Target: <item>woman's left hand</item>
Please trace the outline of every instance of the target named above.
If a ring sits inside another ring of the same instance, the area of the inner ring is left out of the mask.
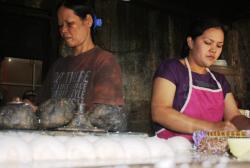
[[[39,106],[34,105],[31,101],[27,99],[23,99],[22,102],[29,104],[32,108],[32,111],[35,112],[37,111],[38,107]]]

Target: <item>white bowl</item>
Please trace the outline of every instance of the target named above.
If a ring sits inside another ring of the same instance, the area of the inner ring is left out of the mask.
[[[227,66],[228,65],[226,61],[227,60],[222,59],[218,59],[218,61],[217,59],[213,65],[222,66]]]

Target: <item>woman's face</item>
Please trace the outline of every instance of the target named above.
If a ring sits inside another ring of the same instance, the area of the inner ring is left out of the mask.
[[[63,6],[59,8],[58,13],[58,22],[60,34],[61,36],[69,47],[78,47],[78,46],[86,44],[86,43],[90,38],[91,40],[91,29],[90,29],[92,25],[92,19],[90,15],[87,15],[85,19],[82,19],[74,13],[74,11],[70,9]]]
[[[199,36],[195,39],[194,40],[190,37],[188,37],[188,43],[190,50],[189,55],[190,59],[194,62],[199,66],[204,67],[208,67],[212,65],[218,58],[220,55],[221,54],[224,42],[224,32],[219,28],[210,28],[206,30],[205,30],[202,35]]]

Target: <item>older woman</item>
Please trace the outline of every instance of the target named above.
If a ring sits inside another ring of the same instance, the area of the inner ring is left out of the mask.
[[[101,48],[94,44],[92,36],[96,27],[100,26],[100,20],[97,19],[92,8],[88,5],[86,0],[65,0],[60,5],[57,12],[58,18],[59,31],[62,38],[65,42],[73,51],[73,55],[66,57],[62,57],[58,59],[50,70],[42,89],[38,97],[39,102],[44,102],[50,98],[55,99],[65,98],[72,101],[85,104],[85,114],[88,114],[91,124],[96,127],[111,130],[120,130],[124,129],[125,119],[121,107],[124,103],[122,91],[121,69],[113,55],[109,52]],[[98,114],[95,118],[94,114]]]

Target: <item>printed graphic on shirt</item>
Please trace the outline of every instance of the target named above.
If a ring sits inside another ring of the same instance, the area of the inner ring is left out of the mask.
[[[80,71],[78,72],[56,72],[54,78],[52,90],[52,98],[68,98],[76,102],[77,103],[84,102],[84,99],[86,94],[86,90],[90,74],[91,74],[91,71]]]

